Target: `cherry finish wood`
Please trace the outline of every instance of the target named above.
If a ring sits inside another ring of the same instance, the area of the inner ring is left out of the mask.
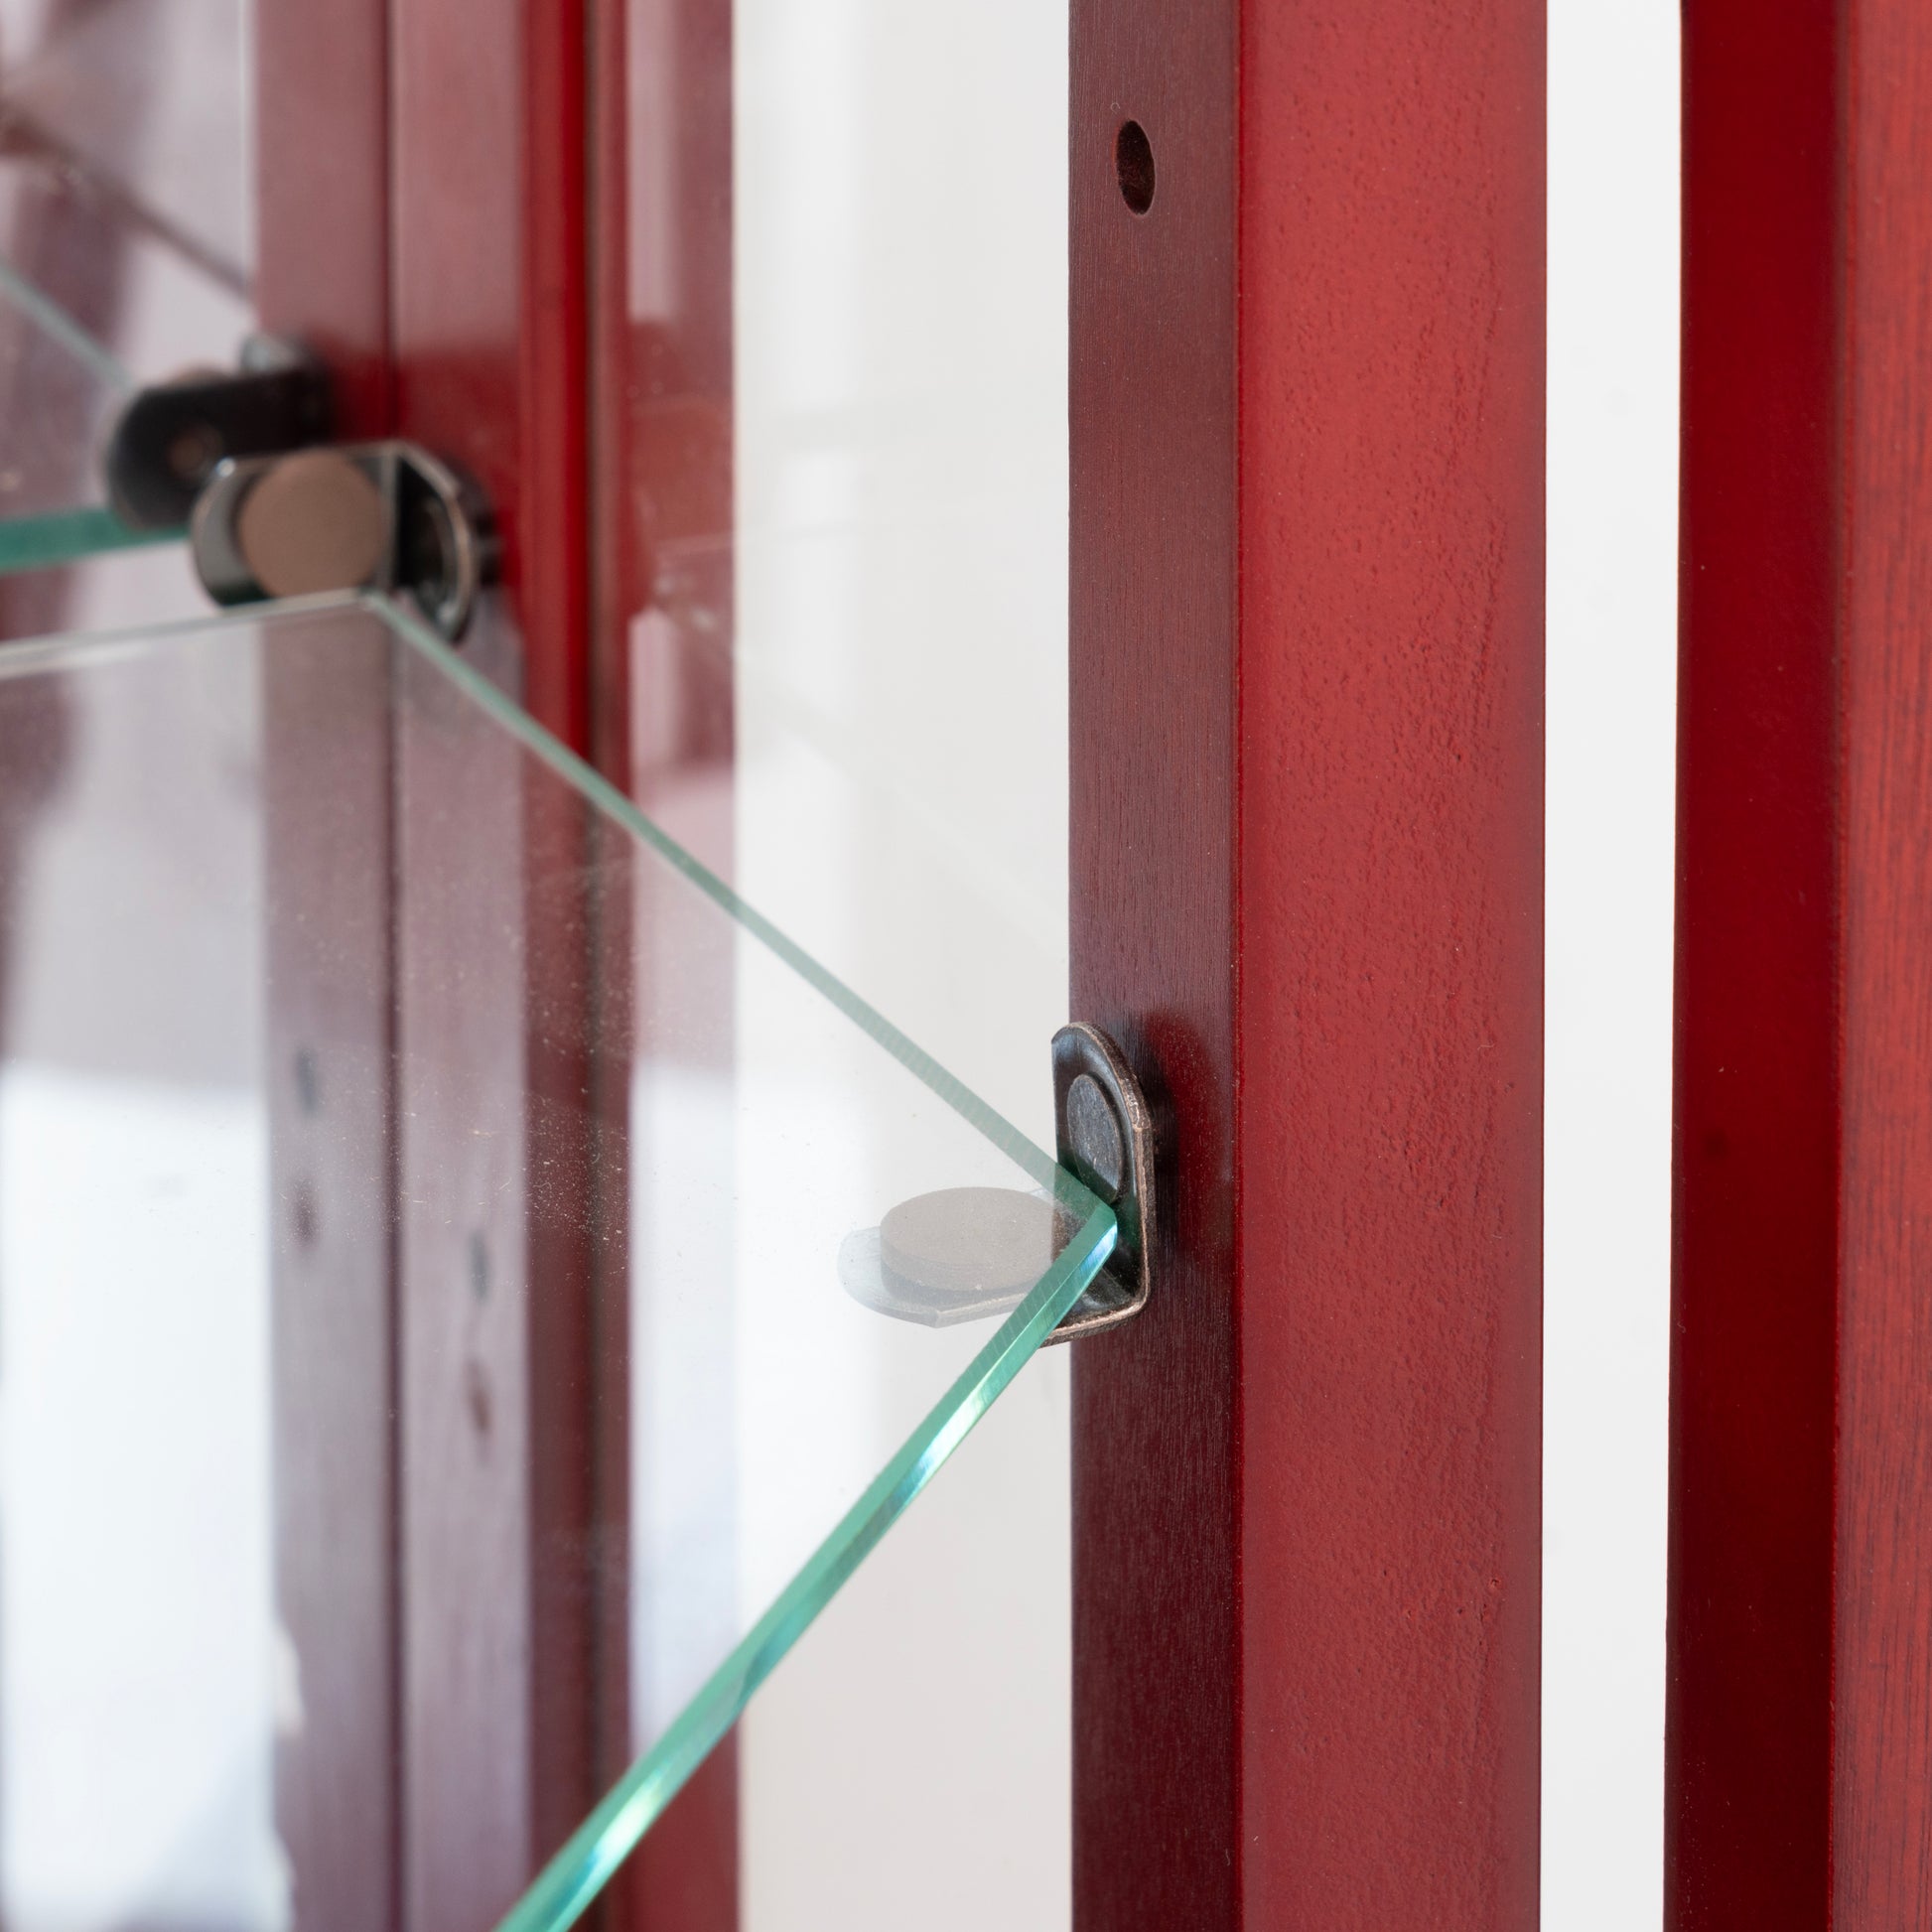
[[[1858,349],[1846,379],[1852,442],[1843,472],[1851,498],[1844,579],[1847,663],[1841,697],[1845,799],[1845,1046],[1837,1601],[1835,1625],[1834,1926],[1845,1932],[1932,1922],[1932,1617],[1924,1589],[1932,1569],[1932,1240],[1921,1209],[1932,1196],[1932,951],[1924,942],[1924,914],[1932,896],[1932,463],[1920,426],[1932,381],[1932,23],[1919,7],[1861,5],[1851,46],[1850,340]]]
[[[1384,1932],[1530,1926],[1537,1916],[1539,1586],[1544,49],[1541,6],[1383,0],[1317,13],[1249,1],[1074,0],[1071,161],[1073,1010],[1118,1035],[1157,1099],[1173,1202],[1157,1300],[1131,1328],[1080,1345],[1075,1365],[1075,1923],[1083,1929],[1373,1924]],[[1156,193],[1136,215],[1116,179],[1116,135],[1131,116],[1150,136]]]
[[[1241,609],[1237,946],[1244,1899],[1251,1922],[1449,1929],[1534,1925],[1538,1898],[1542,1149],[1545,48],[1541,0],[1468,6],[1375,0],[1324,24],[1300,7],[1250,10],[1242,48]]]
[[[302,1733],[277,1742],[275,1819],[304,1922],[328,1932],[402,1932],[404,1919],[397,1490],[397,1376],[391,742],[382,721],[384,666],[364,650],[329,654],[272,654],[263,696],[264,862],[271,880],[267,1021],[273,1219],[276,1607],[305,1703]],[[386,0],[333,0],[327,7],[264,3],[254,11],[255,310],[261,328],[306,340],[330,364],[342,434],[379,436],[392,426]],[[336,942],[319,955],[318,930]]]
[[[1831,9],[1782,6],[1773,25],[1741,8],[1697,8],[1686,18],[1683,436],[1667,1870],[1668,1922],[1677,1927],[1827,1924],[1837,1092],[1834,903],[1838,866],[1833,791],[1835,260],[1837,31]]]
[[[586,827],[548,786],[526,790],[513,758],[490,766],[430,715],[393,749],[372,809],[391,820],[395,866],[381,875],[394,946],[388,1025],[405,1052],[395,1105],[394,1491],[357,1500],[392,1535],[396,1579],[380,1639],[390,1663],[366,1678],[393,1698],[402,1837],[391,1853],[396,1922],[414,1932],[491,1924],[581,1816],[597,1786],[595,1672],[614,1622],[619,1563],[586,1571],[600,1502],[591,1450],[602,1416],[591,1394],[599,1226],[622,1205],[622,1163],[593,1093],[601,1012],[590,989],[599,933],[558,914],[556,888],[582,858]],[[464,646],[480,668],[517,687],[535,716],[575,747],[589,748],[585,10],[536,0],[339,0],[310,9],[277,3],[261,9],[261,310],[269,325],[308,337],[328,357],[345,398],[344,429],[410,436],[472,471],[493,500],[503,544],[503,580]],[[294,1544],[319,1534],[319,1512],[297,1510],[282,1532]],[[463,858],[481,845],[505,859],[481,879]],[[300,1018],[277,1009],[273,1034]]]
[[[1921,1205],[1932,1183],[1932,989],[1919,928],[1932,878],[1926,553],[1932,483],[1918,422],[1932,368],[1932,21],[1900,0],[1749,9],[1725,2],[1686,13],[1684,445],[1667,1922],[1676,1929],[1874,1931],[1932,1920],[1932,1634],[1923,1589],[1932,1551],[1932,1403],[1922,1369],[1932,1337]]]
[[[353,430],[393,429],[463,463],[490,492],[504,538],[504,585],[465,649],[488,670],[519,679],[530,710],[626,789],[690,791],[706,805],[706,850],[728,844],[731,730],[731,39],[725,0],[335,0],[322,12],[345,45],[311,69],[289,7],[268,7],[262,121],[325,122],[366,165],[312,172],[264,143],[264,302],[271,321],[317,339],[346,383]],[[549,893],[587,829],[516,795],[515,775],[451,765],[431,729],[396,750],[395,1025],[412,1047],[412,1089],[399,1096],[400,1624],[391,1635],[409,1803],[399,1881],[410,1930],[494,1916],[516,1871],[550,1848],[628,1758],[627,1059],[635,1029],[627,900],[615,875],[588,924]],[[737,1916],[736,1779],[729,1744],[699,1771],[602,1908],[614,1924],[735,1925]],[[464,881],[458,855],[485,823],[525,858],[524,897],[484,904]],[[729,976],[711,989],[719,1056],[730,1056]],[[382,383],[364,382],[345,346],[379,361]],[[598,1588],[585,1590],[581,1551],[595,1543]],[[339,199],[319,219],[316,175]],[[466,1121],[490,1131],[459,1149]]]
[[[591,498],[591,745],[598,767],[726,878],[733,867],[733,119],[731,0],[592,0],[590,81]],[[709,1753],[614,1879],[604,1907],[612,1932],[735,1932],[741,1915],[736,1732]],[[629,1051],[640,1060],[696,1051],[703,1063],[727,1074],[734,1056],[734,977],[713,929],[677,916],[682,902],[645,889],[627,929],[608,931],[599,991],[626,1013]],[[599,1457],[600,1524],[610,1549],[630,1549],[632,1572],[651,1559],[647,1534],[638,1549],[628,1492],[630,1352],[621,1346],[602,1349],[598,1372],[609,1377]],[[599,1688],[599,1777],[613,1781],[647,1742],[630,1727],[628,1631],[614,1624],[605,1642]],[[600,1294],[606,1337],[623,1334],[631,1297],[663,1294],[646,1276],[649,1261],[617,1236],[621,1214],[607,1211]],[[630,1130],[628,1066],[606,1063],[604,1115]],[[676,1037],[655,1037],[655,1013],[677,1014]]]
[[[506,596],[523,643],[526,704],[536,718],[577,750],[588,748],[587,351],[585,15],[582,0],[392,0],[392,284],[396,429],[471,470],[491,496],[501,528]]]
[[[281,1665],[299,1690],[304,1722],[276,1738],[275,1823],[305,1926],[316,1932],[400,1932],[403,1921],[396,1510],[395,1161],[391,796],[386,661],[367,641],[345,644],[340,620],[318,620],[308,637],[282,637],[266,661],[262,705],[263,836],[273,889],[267,896],[267,1095],[269,1105],[276,1611],[287,1654]]]
[[[389,0],[265,0],[253,9],[256,243],[255,302],[262,328],[303,338],[326,360],[334,377],[339,424],[345,434],[375,437],[391,428],[394,384],[390,269]]]
[[[1238,1924],[1238,1670],[1234,1056],[1236,672],[1235,9],[1075,1],[1070,128],[1070,1012],[1116,1038],[1148,1090],[1166,1163],[1160,1294],[1130,1327],[1076,1345],[1073,1372],[1074,1925],[1086,1932]],[[1154,211],[1136,218],[1115,182],[1115,131],[1130,112],[1151,131],[1158,174]]]
[[[585,816],[507,756],[498,770],[457,768],[425,732],[400,763],[398,1026],[428,1047],[402,1106],[405,1605],[403,1680],[410,1796],[405,1891],[411,1932],[492,1921],[581,1818],[596,1793],[600,1640],[614,1627],[619,1569],[585,1565],[600,1502],[590,1447],[604,1442],[591,1337],[621,1355],[623,1335],[601,1330],[598,1250],[605,1218],[623,1211],[621,1152],[600,1133],[599,1013],[591,986],[601,933],[567,883],[590,854]],[[493,501],[502,544],[503,584],[465,652],[514,684],[531,714],[574,749],[589,750],[587,17],[580,0],[391,0],[395,427],[475,474]],[[494,903],[456,857],[474,841],[521,858]],[[458,1293],[483,1253],[488,1295]]]

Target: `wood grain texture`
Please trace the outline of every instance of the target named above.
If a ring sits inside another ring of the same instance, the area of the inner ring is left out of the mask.
[[[731,0],[592,0],[592,557],[591,719],[593,755],[604,773],[726,877],[732,868],[733,627],[733,69]],[[607,1209],[600,1287],[607,1421],[599,1456],[602,1532],[611,1551],[628,1548],[623,1574],[647,1600],[656,1557],[647,1497],[625,1489],[643,1444],[671,1452],[634,1379],[651,1346],[651,1318],[669,1285],[653,1278],[646,1216],[657,1210],[648,1107],[633,1119],[632,1075],[694,1051],[727,1078],[734,1056],[734,977],[713,920],[693,920],[685,897],[637,878],[629,927],[607,927],[608,968],[599,975],[607,1037],[627,1049],[599,1056],[611,1148],[621,1144],[643,1240],[634,1251],[620,1241],[621,1213]],[[709,1753],[614,1879],[604,1904],[607,1924],[646,1932],[734,1932],[740,1921],[739,1796],[735,1732]],[[632,1685],[653,1679],[648,1600],[622,1630],[613,1625],[599,1672],[600,1776],[610,1782],[654,1738],[634,1726]],[[679,1455],[704,1460],[718,1446],[686,1442]],[[608,1188],[621,1184],[615,1161],[601,1164]],[[728,1438],[729,1415],[710,1419]]]
[[[1540,0],[1455,5],[1360,0],[1343,10],[1251,6],[1243,39],[1241,158],[1241,526],[1238,1092],[1243,1902],[1252,1925],[1372,1926],[1383,1932],[1534,1926],[1538,1908],[1540,1595],[1544,247],[1544,20]]]
[[[1837,1578],[1834,1631],[1833,1924],[1841,1932],[1932,1924],[1932,950],[1925,937],[1932,893],[1932,456],[1925,417],[1932,388],[1932,17],[1906,0],[1859,0],[1849,41],[1848,337],[1844,615],[1846,666],[1840,696],[1844,795],[1843,1112]]]
[[[523,639],[526,704],[535,717],[575,749],[588,750],[588,518],[585,22],[583,0],[392,0],[393,95],[392,285],[396,430],[467,468],[484,486],[496,510],[503,546],[503,591]]]
[[[541,1531],[532,1472],[540,1449],[531,1238],[543,1184],[533,1169],[524,1034],[530,939],[518,859],[527,833],[520,750],[480,723],[469,701],[429,666],[397,657],[395,911],[399,1212],[399,1388],[404,1888],[406,1932],[465,1932],[494,1922],[514,1902],[539,1861],[537,1771],[547,1737],[535,1691],[542,1668],[531,1568]]]
[[[1073,1370],[1074,1924],[1084,1932],[1228,1928],[1238,1922],[1234,1259],[1233,838],[1235,798],[1235,8],[1076,0],[1073,10],[1070,139],[1070,805],[1071,1012],[1117,1039],[1149,1090],[1169,1168],[1158,1297],[1131,1326],[1077,1345]],[[1153,210],[1135,217],[1115,181],[1115,131],[1132,114],[1151,134],[1159,176]]]
[[[358,437],[385,434],[392,421],[393,387],[390,259],[389,0],[265,0],[253,10],[256,249],[255,299],[261,327],[304,339],[327,361],[335,382],[339,431]]]
[[[1079,1],[1074,10],[1072,142],[1072,869],[1074,1012],[1118,1034],[1161,1106],[1174,1207],[1158,1300],[1132,1328],[1082,1346],[1075,1367],[1075,1916],[1082,1928],[1304,1924],[1430,1928],[1531,1925],[1537,1896],[1540,1330],[1543,51],[1541,7],[1518,0],[1471,8],[1388,0],[1341,10]],[[1131,213],[1114,175],[1115,133],[1132,116],[1151,137],[1157,189],[1147,215]]]
[[[400,1550],[388,1687],[402,1760],[390,1804],[402,1922],[414,1931],[491,1923],[583,1814],[594,1792],[599,1661],[621,1709],[623,1676],[611,1644],[621,1617],[621,1551],[600,1562],[596,1449],[611,1418],[591,1364],[594,1335],[621,1362],[623,1338],[595,1330],[599,1234],[622,1205],[621,1156],[591,1061],[603,1018],[591,981],[603,939],[584,888],[585,816],[417,667],[391,773],[398,813],[394,866],[378,875],[395,937],[392,1023],[399,1047],[397,1301],[400,1464],[389,1530]],[[394,429],[471,470],[491,496],[504,541],[504,577],[464,645],[473,662],[520,688],[537,719],[578,749],[589,748],[586,20],[580,0],[331,0],[322,8],[264,7],[261,83],[264,315],[319,345],[345,389],[348,431]]]
[[[300,1732],[277,1738],[274,1807],[302,1923],[329,1932],[400,1932],[405,1922],[398,1388],[392,745],[388,716],[390,656],[386,632],[335,619],[279,639],[264,658],[262,774],[268,912],[267,1051],[273,1243],[274,1451],[277,1616],[304,1714]],[[384,435],[392,425],[387,0],[330,0],[330,5],[264,4],[253,10],[255,304],[261,328],[305,340],[331,367],[339,435]]]
[[[1926,970],[1917,941],[1932,833],[1932,775],[1926,767],[1925,537],[1932,500],[1919,408],[1932,353],[1928,295],[1932,28],[1893,0],[1847,0],[1836,9],[1705,7],[1687,16],[1684,548],[1668,1870],[1669,1921],[1678,1928],[1895,1927],[1932,1916],[1932,1626],[1927,1617],[1926,1254],[1915,1221],[1932,1168]]]
[[[303,1722],[277,1735],[274,1813],[304,1927],[317,1932],[400,1932],[400,1877],[396,1489],[395,1178],[392,983],[389,647],[379,625],[334,618],[281,626],[263,660],[263,815],[267,878],[267,1075],[270,1176],[276,1614]]]
[[[406,747],[404,844],[397,882],[404,1035],[421,1042],[405,1136],[405,1530],[408,1555],[409,1896],[412,1930],[494,1916],[577,1822],[595,1793],[600,1656],[621,1614],[594,1532],[605,1526],[592,1449],[607,1444],[591,1340],[621,1350],[597,1324],[599,1233],[623,1200],[591,1061],[600,1018],[590,983],[603,939],[583,888],[590,836],[584,813],[526,759],[458,733],[453,753],[432,728],[429,706]],[[521,699],[534,717],[576,750],[589,748],[587,16],[580,0],[392,0],[394,340],[397,430],[470,469],[491,496],[503,544],[503,585],[464,648],[478,663],[512,629],[520,646]],[[488,1295],[456,1294],[482,1254]]]
[[[1921,1204],[1932,1178],[1932,996],[1920,931],[1932,868],[1925,551],[1932,499],[1921,405],[1932,360],[1932,22],[1898,0],[1843,0],[1837,8],[1706,6],[1687,15],[1684,456],[1676,1242],[1667,1896],[1672,1927],[1870,1931],[1932,1920],[1932,1623],[1927,1598],[1932,1419],[1922,1368],[1932,1336]]]

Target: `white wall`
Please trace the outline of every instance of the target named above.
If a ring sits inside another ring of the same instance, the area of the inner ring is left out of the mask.
[[[1065,8],[1034,0],[990,0],[965,10],[891,0],[739,0],[735,22],[738,889],[1041,1145],[1051,1145],[1047,1042],[1066,1017]],[[1035,1360],[754,1701],[740,1733],[746,1932],[1017,1926],[1042,1932],[1069,1921],[1070,1643],[1067,1359],[1057,1350]],[[740,982],[740,1050],[759,1037],[759,1019]]]
[[[1544,1922],[1551,1932],[1640,1932],[1661,1922],[1663,1721],[1668,1364],[1671,896],[1675,709],[1679,11],[1673,0],[1554,0],[1550,15],[1544,1755]]]

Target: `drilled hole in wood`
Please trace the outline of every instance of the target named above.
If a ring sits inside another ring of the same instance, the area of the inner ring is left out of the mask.
[[[1123,197],[1131,210],[1138,215],[1147,213],[1154,202],[1156,183],[1154,155],[1148,135],[1139,122],[1130,119],[1120,128],[1116,142],[1116,162],[1118,179]]]

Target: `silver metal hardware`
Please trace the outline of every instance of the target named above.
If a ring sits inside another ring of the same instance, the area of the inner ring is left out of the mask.
[[[449,639],[463,634],[481,589],[496,576],[497,550],[488,504],[478,486],[452,466],[413,444],[397,441],[331,445],[332,399],[327,370],[301,344],[255,336],[244,345],[238,371],[199,371],[144,389],[130,400],[109,434],[104,460],[109,501],[124,524],[143,531],[188,528],[196,567],[207,590],[222,605],[360,588],[408,595]]]
[[[1057,1161],[1114,1210],[1120,1227],[1116,1247],[1098,1276],[1046,1340],[1052,1344],[1094,1334],[1128,1321],[1146,1306],[1152,1287],[1158,1224],[1153,1119],[1139,1082],[1118,1046],[1096,1028],[1078,1023],[1061,1029],[1052,1039],[1052,1059]]]
[[[466,628],[480,592],[496,574],[496,546],[486,501],[471,480],[412,443],[390,441],[304,449],[289,454],[220,462],[196,500],[190,528],[193,557],[203,584],[224,606],[329,591],[370,589],[409,595],[444,635],[456,640]]]
[[[865,1306],[896,1318],[933,1327],[989,1318],[1018,1307],[1077,1234],[1084,1215],[1073,1204],[1046,1190],[975,1186],[937,1190],[899,1203],[876,1227],[854,1232],[840,1245],[839,1274],[846,1291]],[[1051,1048],[1059,1165],[1114,1210],[1119,1229],[1115,1251],[1080,1299],[1046,1339],[1049,1344],[1099,1332],[1131,1318],[1148,1302],[1156,1227],[1152,1118],[1134,1074],[1113,1042],[1091,1026],[1071,1026],[1057,1033]]]

